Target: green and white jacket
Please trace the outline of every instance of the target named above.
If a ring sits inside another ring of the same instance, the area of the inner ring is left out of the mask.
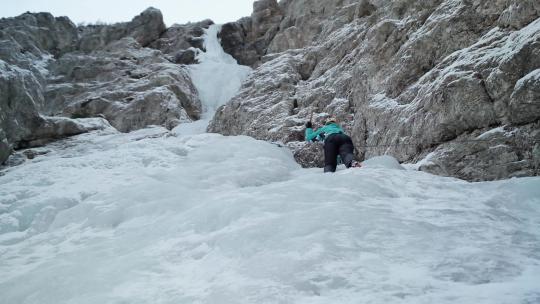
[[[329,135],[333,134],[337,134],[344,133],[343,129],[337,124],[335,123],[331,123],[329,124],[324,126],[320,128],[319,128],[315,131],[311,128],[306,128],[305,133],[305,137],[306,141],[324,141]]]

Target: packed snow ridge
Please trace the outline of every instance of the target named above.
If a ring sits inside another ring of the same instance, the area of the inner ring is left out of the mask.
[[[406,169],[389,155],[366,161],[361,169],[340,169],[336,174],[323,174],[321,169],[301,169],[289,150],[244,136],[223,136],[215,134],[194,134],[180,126],[171,133],[160,126],[123,134],[112,128],[81,135],[37,149],[46,153],[20,166],[5,170],[0,180],[0,303],[288,303],[539,303],[540,297],[540,177],[519,178],[495,182],[473,183]],[[212,62],[210,43],[200,65],[192,70],[196,85],[209,113],[235,92],[211,67],[225,64],[220,61]],[[240,81],[249,71],[240,66],[238,74],[221,76]],[[208,30],[207,43],[217,32],[217,26]]]

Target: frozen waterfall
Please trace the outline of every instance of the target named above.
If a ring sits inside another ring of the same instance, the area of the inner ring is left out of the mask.
[[[224,51],[218,38],[218,34],[221,29],[221,25],[214,25],[205,30],[205,34],[203,35],[205,52],[199,51],[197,58],[199,64],[190,66],[190,73],[193,83],[197,89],[201,101],[203,106],[203,112],[201,120],[190,124],[185,124],[181,125],[175,129],[175,133],[184,135],[191,134],[199,134],[205,132],[207,126],[218,107],[224,104],[232,98],[238,91],[242,83],[252,71],[250,67],[239,65],[235,59]]]

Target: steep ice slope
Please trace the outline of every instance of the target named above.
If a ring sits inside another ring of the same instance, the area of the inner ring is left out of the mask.
[[[238,91],[242,83],[247,77],[252,69],[246,66],[238,65],[237,61],[230,55],[225,53],[218,38],[218,33],[221,29],[221,25],[212,25],[205,31],[204,40],[205,38],[204,46],[207,52],[200,52],[197,58],[201,63],[196,65],[192,65],[190,74],[193,82],[199,92],[201,100],[205,106],[204,110],[207,116],[212,116],[217,108],[231,99]]]
[[[230,100],[238,91],[242,83],[248,76],[252,72],[250,67],[239,65],[235,59],[230,55],[225,53],[218,38],[218,34],[222,25],[211,25],[205,32],[203,36],[205,52],[198,52],[197,59],[201,64],[190,65],[190,73],[191,79],[199,94],[199,97],[203,105],[201,119],[192,123],[179,125],[174,131],[178,134],[193,134],[204,133],[217,108]]]
[[[318,169],[300,169],[288,150],[246,137],[224,137],[220,135],[166,136],[166,130],[157,128],[124,134],[102,132],[80,136],[70,141],[71,147],[38,157],[30,163],[10,170],[0,178],[0,283],[1,303],[416,303],[536,303],[540,297],[537,283],[540,279],[540,178],[524,178],[497,182],[472,184],[455,179],[439,177],[416,171],[402,170],[385,160],[369,162],[364,169],[344,170],[325,175]]]

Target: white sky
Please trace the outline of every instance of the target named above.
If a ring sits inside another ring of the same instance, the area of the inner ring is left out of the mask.
[[[100,21],[110,23],[128,21],[150,6],[160,9],[164,17],[165,23],[169,26],[175,23],[183,23],[199,21],[209,18],[218,23],[234,21],[242,17],[251,15],[253,0],[0,0],[0,17],[11,17],[19,15],[27,11],[36,12],[49,12],[56,16],[68,16],[74,23]]]

